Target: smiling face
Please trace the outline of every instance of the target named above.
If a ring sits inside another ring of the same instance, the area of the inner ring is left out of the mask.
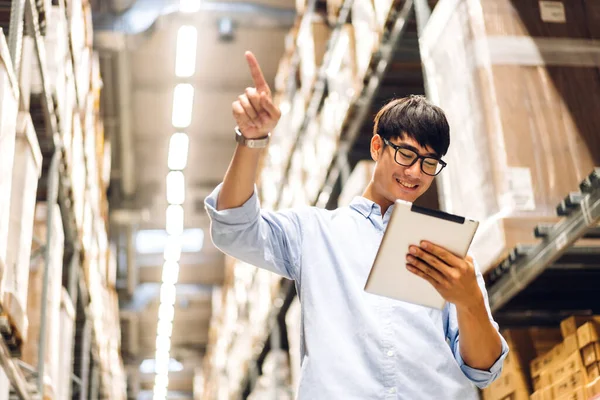
[[[388,103],[380,110],[375,118],[373,134],[370,145],[370,153],[376,165],[373,177],[363,196],[379,204],[383,213],[398,199],[413,202],[426,192],[433,182],[434,177],[423,172],[421,168],[422,162],[425,163],[425,170],[432,174],[439,173],[437,160],[427,160],[419,159],[411,166],[401,165],[395,161],[396,150],[393,146],[400,146],[405,149],[398,152],[398,161],[402,164],[409,164],[415,158],[415,153],[423,157],[433,157],[439,159],[445,155],[450,143],[450,137],[449,126],[443,110],[429,102],[425,97],[412,95],[407,97],[393,100]]]
[[[423,173],[421,169],[421,160],[408,167],[397,164],[394,159],[395,151],[392,147],[385,145],[384,141],[377,135],[371,139],[371,156],[376,161],[376,165],[372,181],[367,189],[365,193],[365,197],[369,198],[380,205],[382,209],[386,209],[398,199],[413,202],[429,189],[435,177]],[[398,138],[390,140],[393,144],[409,146],[413,148],[421,155],[426,155],[429,153],[435,153],[431,148],[427,147],[423,148],[412,138],[406,136],[402,139]]]

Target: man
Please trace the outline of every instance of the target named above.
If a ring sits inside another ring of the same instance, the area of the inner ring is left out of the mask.
[[[448,302],[443,311],[436,310],[369,294],[363,289],[396,199],[413,202],[428,189],[444,164],[441,158],[449,148],[449,127],[443,112],[421,97],[415,96],[390,102],[377,115],[370,150],[376,165],[374,175],[362,197],[356,197],[350,205],[333,211],[311,207],[273,212],[261,210],[254,189],[260,150],[248,145],[248,140],[267,141],[281,114],[271,101],[271,93],[254,55],[246,53],[255,87],[247,89],[233,104],[233,114],[239,128],[236,132],[239,142],[224,180],[206,200],[206,208],[211,218],[211,236],[216,246],[232,256],[295,281],[302,307],[302,364],[298,398],[303,400],[360,399],[478,399],[477,387],[485,387],[499,376],[508,348],[489,312],[483,279],[470,257],[462,259],[431,243],[417,243],[409,249],[398,249],[398,257],[406,257],[410,271],[429,281]]]

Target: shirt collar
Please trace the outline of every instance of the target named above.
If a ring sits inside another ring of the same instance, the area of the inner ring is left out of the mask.
[[[371,200],[361,196],[355,196],[349,205],[351,209],[352,208],[368,219],[372,215],[382,217],[381,213],[381,209],[379,205]],[[386,225],[392,212],[394,208],[394,203],[388,209],[385,216],[383,218],[384,225]]]
[[[355,196],[349,205],[353,209],[362,214],[365,218],[369,218],[372,213],[376,215],[381,216],[381,210],[379,205],[372,201],[364,197],[360,196]]]

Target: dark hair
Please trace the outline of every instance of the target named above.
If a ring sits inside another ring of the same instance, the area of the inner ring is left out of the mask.
[[[416,95],[411,95],[407,97],[392,100],[383,107],[375,117],[373,133],[389,140],[396,138],[403,139],[407,136],[413,139],[422,147],[430,146],[440,157],[446,154],[450,143],[449,125],[442,109],[430,103],[424,96]]]

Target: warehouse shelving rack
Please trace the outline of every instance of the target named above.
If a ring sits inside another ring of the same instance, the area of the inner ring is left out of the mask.
[[[44,122],[43,129],[46,133],[46,143],[40,143],[41,147],[50,149],[52,156],[49,167],[44,175],[47,179],[46,194],[45,200],[50,204],[58,204],[62,215],[65,238],[65,267],[63,271],[63,284],[67,290],[70,300],[77,310],[77,318],[83,310],[84,338],[83,349],[74,360],[81,368],[72,380],[72,398],[81,400],[88,399],[87,382],[82,377],[86,376],[90,359],[91,325],[84,311],[89,301],[89,293],[79,266],[80,253],[79,234],[76,227],[71,190],[67,174],[70,170],[63,155],[63,146],[59,128],[59,120],[56,111],[58,107],[49,87],[45,46],[39,24],[39,14],[34,0],[14,0],[11,6],[9,41],[9,48],[14,69],[18,73],[21,67],[20,63],[25,20],[28,25],[28,33],[33,36],[42,86],[42,92],[40,101]],[[14,357],[14,349],[9,348],[5,339],[0,336],[0,364],[11,382],[11,395],[24,400],[44,397],[43,381],[46,340],[40,339],[38,358],[41,362],[36,366],[29,366]],[[49,278],[48,267],[50,260],[49,247],[38,254],[32,254],[32,258],[44,256],[45,264],[42,298],[46,298]],[[46,302],[41,303],[41,326],[40,331],[43,338],[46,332]],[[73,68],[75,61],[73,57],[71,34],[69,26],[69,48]],[[53,207],[49,207],[47,217],[50,222],[53,217]],[[50,242],[51,230],[48,230],[48,236],[45,241]],[[64,0],[59,0],[65,10]],[[74,340],[74,348],[79,343]],[[40,186],[45,184],[41,179]]]
[[[362,149],[364,140],[359,143],[367,121],[381,89],[397,56],[403,57],[398,47],[410,24],[414,24],[414,0],[396,1],[388,17],[388,28],[383,36],[378,50],[373,55],[368,71],[365,77],[362,91],[351,106],[342,130],[341,142],[337,152],[328,169],[326,177],[320,190],[312,205],[324,207],[333,205],[337,199],[335,191],[347,181],[353,162],[369,157],[369,152]],[[252,392],[266,356],[272,349],[288,347],[285,315],[297,293],[293,282],[283,278],[272,308],[269,313],[266,332],[251,360],[243,384],[243,399]],[[292,147],[292,154],[299,148],[311,122],[321,111],[327,92],[327,70],[331,61],[332,51],[336,46],[342,28],[349,18],[353,0],[344,0],[328,43],[323,62],[319,69],[307,110]],[[293,56],[286,96],[291,100],[296,89],[295,78],[299,63],[299,55],[297,49]],[[274,208],[278,208],[282,199],[283,189],[288,183],[292,157],[290,157],[285,165],[283,183],[279,187],[278,197]],[[311,0],[300,24],[311,22],[317,6],[317,1]],[[390,93],[386,92],[381,100],[387,99]],[[401,82],[395,86],[402,86],[405,82]],[[416,85],[420,86],[417,78]]]
[[[557,214],[563,218],[554,225],[542,224],[535,228],[534,235],[541,240],[538,244],[527,246],[520,245],[512,249],[508,257],[492,270],[488,277],[488,289],[490,306],[497,320],[504,326],[535,325],[557,325],[564,318],[574,314],[585,314],[600,313],[600,301],[597,284],[600,279],[600,178],[600,167],[597,167],[580,185],[580,191],[571,193],[557,206]]]

